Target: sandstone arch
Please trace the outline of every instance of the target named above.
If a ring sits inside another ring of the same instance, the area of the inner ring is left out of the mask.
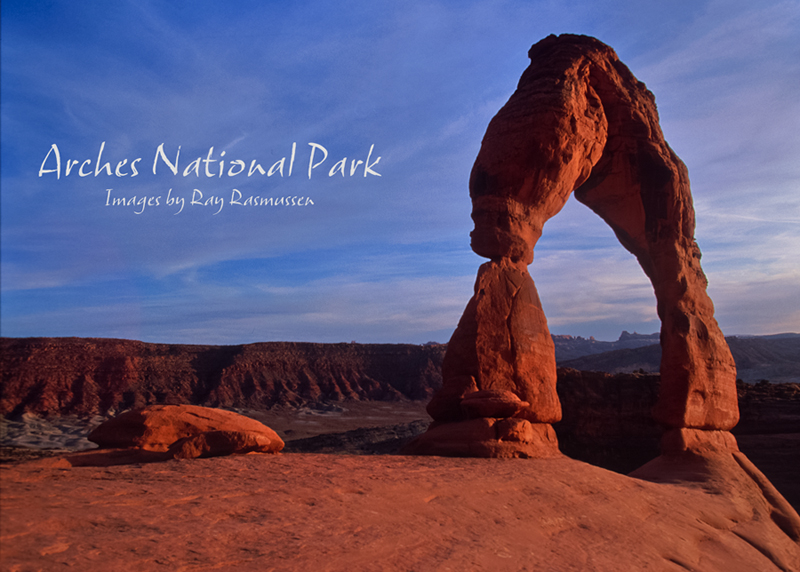
[[[443,364],[443,386],[427,407],[434,421],[427,433],[412,446],[409,452],[480,456],[546,456],[558,454],[552,424],[562,417],[557,395],[554,347],[533,281],[526,270],[545,222],[560,211],[571,194],[608,222],[624,247],[634,254],[654,287],[661,324],[661,390],[654,416],[673,433],[664,443],[713,442],[723,448],[732,442],[726,432],[738,422],[734,361],[714,316],[694,234],[695,223],[687,169],[667,144],[660,129],[654,97],[605,44],[586,36],[548,36],[529,50],[531,64],[522,75],[517,90],[489,124],[471,174],[470,189],[475,227],[470,237],[473,251],[491,260],[480,267],[473,295],[452,337]]]

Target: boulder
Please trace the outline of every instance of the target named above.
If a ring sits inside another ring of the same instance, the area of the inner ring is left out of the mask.
[[[428,430],[405,446],[402,452],[409,455],[428,455],[448,457],[521,458],[557,458],[562,456],[558,449],[557,437],[552,425],[543,423],[532,423],[524,419],[514,418],[476,418],[456,422],[440,423],[432,423]]]
[[[262,443],[270,442],[270,452],[280,451],[283,447],[283,442],[273,430],[258,421],[230,411],[189,405],[154,405],[142,409],[128,411],[99,425],[89,434],[88,439],[103,448],[136,448],[150,451],[163,452],[168,451],[173,444],[182,439],[195,437],[208,432],[224,432],[229,435],[237,433],[242,434],[241,443],[249,442],[256,435],[263,435]],[[187,450],[197,446],[201,449],[207,446],[199,442],[194,445],[187,445]],[[219,442],[219,435],[211,438],[211,442]]]
[[[277,435],[271,436],[264,432],[248,431],[225,431],[215,430],[184,438],[177,441],[171,445],[168,452],[173,458],[182,459],[202,458],[238,454],[245,454],[253,452],[262,453],[275,453],[280,451],[285,444]]]

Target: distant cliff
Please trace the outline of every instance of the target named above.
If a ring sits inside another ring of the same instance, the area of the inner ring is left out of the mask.
[[[189,404],[262,410],[277,406],[296,406],[319,402],[361,401],[428,400],[442,384],[441,367],[446,345],[267,342],[235,346],[156,344],[128,340],[81,338],[0,338],[0,414],[11,417],[27,412],[42,415],[105,415],[149,404]],[[649,411],[655,403],[659,378],[657,374],[624,373],[618,374],[558,368],[558,391],[564,413],[562,427],[578,427],[581,434],[658,434]],[[766,400],[798,402],[797,385],[791,395],[772,395],[764,385],[739,387],[742,425],[749,419],[747,411]],[[766,347],[791,351],[800,337],[775,339],[775,344],[754,343],[762,351],[746,353],[754,364],[783,355],[766,352]],[[654,358],[659,346],[651,346],[635,350],[619,350]],[[591,358],[613,358],[616,351]],[[759,408],[759,419],[772,415]],[[739,347],[733,342],[734,356]]]
[[[560,335],[553,335],[556,358],[559,365],[563,362],[585,356],[625,349],[632,349],[660,343],[659,333],[647,334],[630,333],[623,330],[618,340],[613,342],[595,340],[594,337],[584,338],[580,336]]]
[[[780,383],[800,383],[800,334],[780,334],[770,336],[752,336],[748,337],[730,336],[726,338],[737,367],[737,377],[747,382],[755,382],[763,379]],[[559,366],[585,370],[619,373],[636,371],[659,372],[661,348],[656,337],[655,345],[651,345],[621,349],[619,346],[603,353],[593,352],[584,352],[582,357],[568,359],[558,356],[558,344],[556,352]],[[572,349],[577,351],[580,345],[573,342]],[[573,350],[572,355],[579,352]],[[614,344],[619,342],[604,342]]]
[[[1,338],[0,346],[0,415],[16,415],[25,412],[40,414],[106,414],[154,403],[187,403],[216,407],[268,408],[277,405],[299,405],[311,402],[353,400],[426,400],[441,384],[441,365],[446,345],[379,344],[326,344],[275,342],[230,346],[155,344],[127,340],[80,338]]]

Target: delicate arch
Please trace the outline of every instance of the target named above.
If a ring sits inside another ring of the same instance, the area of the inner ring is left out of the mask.
[[[545,38],[530,49],[531,63],[521,77],[517,90],[489,124],[471,174],[470,187],[475,228],[471,234],[472,249],[489,260],[479,271],[474,293],[450,342],[443,366],[443,387],[428,406],[435,421],[448,422],[503,417],[524,419],[535,424],[549,424],[561,419],[556,391],[554,348],[536,290],[527,270],[544,223],[559,212],[572,193],[608,223],[624,247],[635,255],[654,288],[661,325],[661,387],[655,418],[670,428],[730,430],[739,420],[735,383],[735,364],[717,323],[700,262],[700,252],[693,238],[695,223],[687,169],[663,138],[653,96],[605,44],[585,36],[564,35]],[[502,411],[490,403],[520,401]],[[475,414],[477,399],[486,402],[481,414]]]

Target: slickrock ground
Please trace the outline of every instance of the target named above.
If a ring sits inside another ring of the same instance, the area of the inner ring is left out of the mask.
[[[741,494],[710,494],[697,487],[641,481],[565,458],[550,460],[451,459],[432,457],[369,456],[299,454],[253,455],[101,468],[48,469],[46,461],[1,466],[3,510],[0,514],[1,569],[11,571],[74,569],[85,571],[197,570],[320,571],[534,570],[543,572],[633,570],[754,572],[780,569],[799,570],[800,550],[768,519],[754,523]]]

